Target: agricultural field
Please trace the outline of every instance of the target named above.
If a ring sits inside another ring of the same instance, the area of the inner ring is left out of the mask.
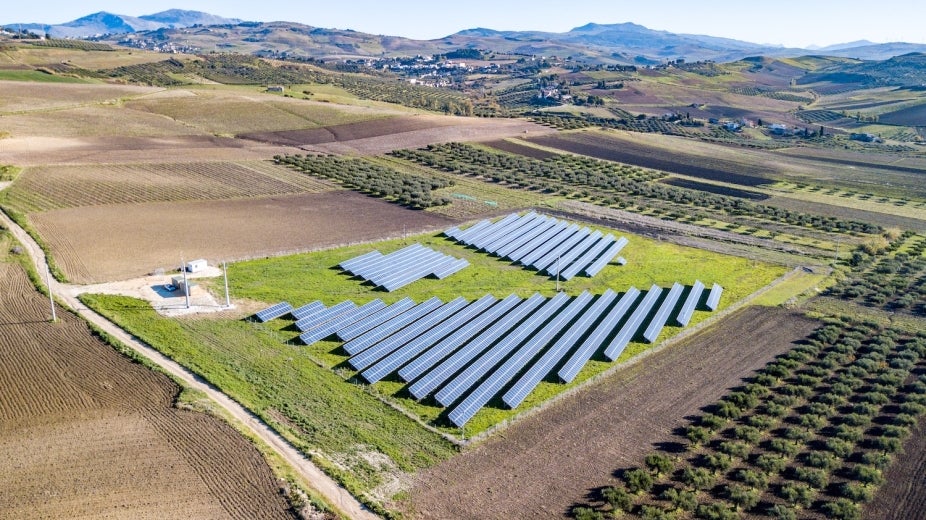
[[[92,283],[137,277],[161,269],[173,269],[178,264],[181,254],[209,259],[214,265],[218,261],[260,257],[370,241],[385,237],[448,227],[452,221],[439,215],[409,210],[350,191],[334,191],[242,199],[114,204],[68,208],[30,214],[29,219],[48,246],[67,279],[79,283]],[[102,226],[107,233],[99,233]]]
[[[255,447],[229,426],[214,417],[176,407],[180,388],[165,376],[117,352],[70,312],[58,309],[58,324],[48,322],[48,299],[35,290],[25,268],[10,254],[9,234],[0,231],[0,282],[0,322],[4,331],[0,338],[0,394],[0,483],[0,517],[25,519],[75,517],[192,518],[294,518],[269,467]]]
[[[386,505],[407,487],[412,475],[449,457],[455,450],[441,436],[427,433],[430,429],[459,440],[460,431],[439,421],[440,407],[416,402],[403,393],[401,384],[389,380],[369,386],[356,384],[337,342],[323,341],[308,347],[298,345],[291,320],[277,320],[261,325],[244,322],[235,315],[176,321],[158,316],[147,303],[122,297],[90,295],[83,301],[193,369],[292,437],[350,489],[373,504]],[[473,300],[490,293],[503,297],[514,293],[525,297],[537,291],[547,295],[555,294],[555,284],[548,278],[459,246],[439,235],[417,235],[398,240],[326,250],[313,253],[235,263],[229,268],[230,289],[237,299],[270,303],[286,300],[297,306],[318,299],[329,305],[349,299],[361,304],[378,297],[388,303],[408,296],[418,302],[436,296],[448,301],[458,296]],[[627,235],[631,242],[623,252],[629,267],[610,266],[593,279],[578,277],[561,284],[571,295],[587,289],[599,294],[606,286],[621,290],[629,286],[646,287],[655,282],[667,287],[676,281],[691,284],[695,278],[721,283],[725,289],[722,306],[727,307],[781,275],[785,269],[738,258],[728,257]],[[413,241],[449,255],[466,258],[472,265],[445,280],[422,280],[390,293],[374,292],[360,281],[338,273],[334,265],[375,248],[386,254]],[[562,384],[543,383],[519,410],[507,411],[491,406],[480,412],[462,432],[466,439],[538,405],[566,389]],[[571,385],[575,386],[614,366],[595,358]],[[316,406],[356,407],[357,413],[336,415],[314,411]],[[634,342],[620,360],[631,358],[649,347]],[[419,431],[396,436],[376,430],[380,424],[392,429]],[[660,338],[675,336],[682,329],[669,326]],[[343,432],[336,442],[324,436],[326,431]],[[691,323],[707,320],[711,314],[698,312]],[[341,399],[357,400],[354,405],[329,404]],[[382,460],[373,469],[362,461]],[[307,395],[319,396],[307,403]],[[412,418],[393,411],[393,406]],[[268,384],[277,389],[267,393]],[[703,266],[692,272],[691,265]],[[427,431],[418,422],[428,423]],[[168,336],[179,338],[165,342]]]

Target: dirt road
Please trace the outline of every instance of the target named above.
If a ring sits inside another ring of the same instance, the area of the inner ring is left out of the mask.
[[[51,279],[50,289],[57,299],[73,309],[86,320],[103,330],[153,362],[189,387],[199,390],[207,395],[240,423],[269,446],[319,492],[328,503],[350,518],[370,520],[378,518],[343,488],[325,474],[295,448],[257,417],[235,401],[188,370],[80,303],[73,288]],[[44,253],[35,241],[20,227],[0,211],[0,224],[9,230],[25,248],[39,273],[46,273],[46,261]]]

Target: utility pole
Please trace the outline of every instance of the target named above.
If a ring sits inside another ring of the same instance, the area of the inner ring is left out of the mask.
[[[181,254],[181,269],[183,276],[183,289],[185,297],[186,304],[186,308],[189,309],[190,307],[190,292],[188,284],[186,272],[186,268],[183,256]]]
[[[48,290],[50,302],[51,312],[51,320],[53,323],[57,321],[55,307],[53,297],[52,288],[50,282],[50,276],[49,269],[47,263],[45,265],[46,285]]]
[[[225,304],[226,308],[230,308],[230,301],[228,285],[227,270],[227,265],[225,261],[223,261],[223,274],[224,278],[225,298],[226,303]]]

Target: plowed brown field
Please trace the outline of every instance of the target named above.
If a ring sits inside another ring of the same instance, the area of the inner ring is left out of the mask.
[[[919,426],[913,429],[913,433],[904,446],[904,453],[896,458],[894,462],[884,474],[885,482],[866,509],[865,517],[874,520],[901,520],[920,519],[926,517],[926,421],[921,420]]]
[[[20,265],[0,262],[0,477],[0,518],[56,518],[215,519],[292,518],[270,470],[255,448],[228,425],[200,413],[180,410],[171,406],[179,390],[168,378],[132,362],[93,336],[87,326],[69,313],[58,311],[59,323],[47,323],[48,301],[33,289]]]
[[[410,513],[417,518],[544,518],[565,516],[572,505],[600,486],[615,484],[614,470],[640,465],[645,454],[653,449],[653,439],[672,438],[672,429],[686,424],[685,417],[697,413],[774,357],[792,347],[792,342],[809,334],[819,323],[780,309],[752,307],[731,315],[712,329],[648,357],[581,392],[572,395],[485,442],[419,475],[410,497]]]
[[[212,263],[224,260],[251,258],[373,240],[402,234],[444,229],[452,223],[450,219],[427,212],[409,210],[394,204],[348,191],[222,201],[198,201],[108,205],[61,209],[29,215],[37,230],[50,246],[55,259],[72,282],[91,283],[131,278],[179,265],[181,255],[207,259]]]

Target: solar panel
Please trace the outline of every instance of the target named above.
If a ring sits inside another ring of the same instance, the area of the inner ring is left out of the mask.
[[[469,245],[478,245],[483,238],[491,235],[499,229],[520,218],[519,214],[513,213],[494,223],[490,226],[470,235],[465,238],[465,243]]]
[[[550,217],[541,215],[531,224],[530,228],[517,238],[494,251],[494,253],[503,258],[512,252],[516,250],[548,229],[555,225],[555,220]]]
[[[708,295],[706,303],[706,307],[711,311],[715,311],[719,305],[720,298],[724,289],[716,283],[714,283]]]
[[[649,290],[615,337],[604,351],[604,356],[610,361],[616,360],[636,334],[643,321],[646,317],[662,293],[663,289],[654,284]]]
[[[530,312],[537,308],[545,299],[541,294],[534,295],[502,315],[484,330],[476,335],[457,342],[457,346],[469,340],[467,344],[455,352],[409,387],[409,391],[417,398],[423,398],[462,369],[468,363],[478,356],[490,345],[520,322]]]
[[[676,323],[683,327],[687,326],[700,299],[704,289],[704,284],[699,280],[697,280],[692,287],[685,300],[679,313],[676,317]]]
[[[506,256],[513,261],[523,263],[527,256],[530,255],[537,249],[545,244],[556,235],[568,227],[568,222],[553,219],[554,224],[548,228],[542,233]]]
[[[517,227],[510,229],[503,235],[495,239],[492,243],[488,244],[482,248],[486,253],[494,254],[500,249],[508,244],[517,240],[522,236],[530,231],[539,223],[543,222],[543,217],[531,211],[519,221]]]
[[[296,321],[295,326],[302,332],[308,331],[312,328],[321,324],[357,306],[353,302],[348,300],[335,305],[306,318]]]
[[[434,254],[418,259],[414,265],[403,265],[400,271],[387,278],[375,282],[386,290],[391,292],[422,278],[438,271],[441,271],[452,265],[462,267],[455,258],[434,252]]]
[[[293,310],[291,314],[297,321],[304,318],[309,316],[326,308],[324,304],[320,301],[317,300]]]
[[[284,315],[292,311],[292,306],[287,302],[281,302],[256,313],[255,316],[260,322],[266,322]]]
[[[382,255],[378,250],[374,250],[367,253],[350,259],[340,263],[338,266],[344,270],[350,270],[352,266],[362,263],[369,260],[381,257]]]
[[[625,237],[620,237],[616,242],[609,247],[590,265],[584,269],[587,276],[592,277],[602,270],[623,248],[628,242]]]
[[[668,320],[670,314],[674,308],[684,290],[684,286],[677,282],[675,282],[669,291],[667,296],[659,307],[655,315],[648,325],[643,334],[644,339],[651,343],[655,341]]]
[[[487,220],[483,220],[478,222],[472,226],[464,230],[463,230],[454,237],[458,242],[466,243],[465,240],[470,236],[471,236],[487,226],[492,225],[491,221]]]
[[[475,239],[470,242],[471,245],[480,249],[485,249],[486,246],[493,243],[497,240],[507,236],[519,228],[526,220],[530,221],[535,214],[531,212],[522,217],[518,217],[505,222],[501,222],[493,226],[490,231]]]
[[[576,343],[602,315],[604,311],[613,301],[617,295],[613,290],[608,289],[586,310],[580,314],[578,318],[560,338],[542,355],[540,359],[529,368],[502,397],[503,402],[512,409],[517,407],[550,372]],[[574,305],[584,306],[585,302],[577,304]],[[575,301],[579,301],[580,296]]]
[[[587,251],[590,247],[602,237],[602,233],[596,229],[595,231],[584,236],[580,242],[570,249],[559,255],[558,262],[554,262],[547,266],[545,271],[552,276],[556,275],[557,269],[562,273],[571,263],[583,253]]]
[[[306,345],[310,345],[315,342],[331,335],[343,327],[372,313],[385,306],[385,303],[379,300],[374,300],[362,306],[352,309],[301,334],[300,338]]]
[[[394,343],[399,348],[365,372],[363,376],[368,382],[375,382],[407,363],[414,357],[464,324],[472,317],[476,315],[496,301],[491,295],[487,295],[465,307],[466,302],[459,303],[460,297],[449,303],[434,313],[443,316],[433,322],[433,328],[429,325],[422,327],[425,320],[406,329],[394,336],[386,339],[383,343]]]
[[[558,372],[558,377],[565,383],[571,382],[585,365],[594,353],[613,331],[621,319],[633,303],[640,296],[640,291],[632,286],[620,299],[583,342]]]
[[[443,232],[444,235],[451,238],[455,238],[457,234],[458,234],[462,231],[457,227],[451,227]]]
[[[577,275],[583,269],[593,262],[600,254],[606,248],[615,242],[613,235],[609,234],[603,238],[592,246],[589,250],[582,254],[570,265],[562,270],[560,276],[563,279],[568,280]]]
[[[498,303],[458,329],[434,345],[411,363],[400,370],[398,375],[405,381],[409,381],[422,375],[459,347],[488,327],[518,304],[522,300],[513,294]],[[432,389],[427,382],[422,384],[420,380],[408,389],[419,398],[424,396]],[[432,371],[425,376],[432,380]],[[426,389],[428,390],[419,394],[415,391]]]
[[[537,260],[541,258],[558,245],[579,230],[578,224],[568,224],[568,225],[562,229],[557,233],[520,260],[520,264],[527,266],[533,266]]]
[[[406,311],[416,305],[410,297],[406,297],[392,304],[385,308],[380,310],[364,319],[357,322],[348,327],[338,331],[338,337],[343,341],[348,341],[356,337],[370,329]]]
[[[348,353],[352,355],[356,354],[362,351],[435,309],[442,304],[439,298],[434,297],[386,321],[380,322],[372,328],[351,340],[343,344],[343,349]]]
[[[566,253],[583,239],[590,234],[590,229],[586,227],[581,229],[565,239],[559,244],[538,260],[534,262],[533,266],[539,271],[543,271],[551,267],[555,273],[556,268],[556,264],[563,266],[561,256]]]
[[[394,271],[399,266],[407,259],[413,258],[417,258],[426,253],[427,249],[417,243],[385,256],[384,256],[378,264],[362,271],[356,274],[368,280],[376,281],[378,276]]]
[[[470,419],[506,385],[510,382],[550,339],[566,324],[572,320],[577,312],[586,306],[592,296],[585,292],[570,303],[566,308],[512,354],[468,395],[460,404],[449,412],[448,417],[454,424],[461,427]]]
[[[445,267],[439,270],[435,270],[434,276],[439,279],[443,279],[461,270],[470,265],[466,259],[458,259],[452,262],[451,262]]]

